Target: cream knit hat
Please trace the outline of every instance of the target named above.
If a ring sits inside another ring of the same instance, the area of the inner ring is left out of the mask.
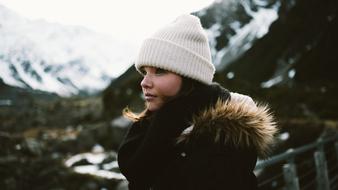
[[[206,84],[211,84],[215,70],[215,68],[211,61],[211,55],[207,37],[205,32],[202,27],[198,17],[191,15],[181,15],[173,22],[158,31],[149,38],[144,41],[141,47],[135,62],[135,65],[139,73],[142,66],[151,66],[156,67],[170,71],[186,77],[191,78]]]

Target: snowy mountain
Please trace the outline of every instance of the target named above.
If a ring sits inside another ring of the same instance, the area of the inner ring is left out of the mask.
[[[275,0],[255,0],[251,1],[243,0],[240,1],[236,0],[219,0],[214,2],[211,6],[204,9],[194,14],[200,17],[203,25],[206,28],[211,45],[213,61],[218,71],[224,70],[229,65],[245,53],[249,49],[250,49],[256,40],[261,38],[267,33],[270,26],[278,17],[278,10],[280,6],[280,2]]]
[[[129,67],[131,63],[131,55],[134,53],[132,48],[127,46],[126,43],[115,41],[108,35],[98,34],[83,27],[77,26],[65,26],[55,23],[49,23],[43,20],[29,20],[19,16],[5,7],[0,5],[0,77],[5,83],[9,85],[52,92],[65,96],[73,95],[82,92],[90,93],[94,91],[101,90],[107,86],[112,78],[116,77]]]
[[[263,88],[268,88],[280,86],[286,86],[290,87],[299,85],[322,86],[325,91],[327,85],[338,81],[337,69],[338,57],[336,45],[337,45],[338,21],[337,17],[338,9],[338,0],[330,0],[323,2],[319,0],[264,0],[271,3],[271,7],[278,6],[278,18],[270,27],[267,34],[255,41],[251,48],[246,51],[239,57],[226,66],[219,75],[228,76],[223,80],[227,83],[236,81],[243,84],[257,85]]]

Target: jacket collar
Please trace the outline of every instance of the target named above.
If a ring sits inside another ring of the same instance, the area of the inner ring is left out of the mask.
[[[219,99],[215,105],[197,114],[193,118],[192,125],[180,134],[177,140],[177,143],[186,142],[186,143],[197,139],[203,134],[203,136],[208,135],[216,143],[223,143],[226,145],[232,145],[236,147],[254,147],[257,151],[258,156],[261,158],[266,158],[274,141],[274,136],[277,131],[276,125],[267,105],[262,105],[252,106],[243,101],[235,101],[230,99],[226,100],[226,101]]]

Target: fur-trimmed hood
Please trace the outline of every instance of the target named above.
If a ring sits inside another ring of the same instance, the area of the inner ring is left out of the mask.
[[[188,142],[192,139],[197,139],[201,134],[211,136],[215,143],[230,144],[239,147],[254,147],[257,151],[258,156],[261,158],[267,158],[269,151],[270,153],[271,146],[274,142],[274,137],[277,131],[278,131],[273,117],[269,111],[268,105],[256,105],[250,97],[251,102],[246,99],[240,98],[234,98],[235,93],[231,93],[231,98],[225,101],[219,99],[214,106],[201,112],[193,117],[192,125],[181,134],[177,140],[179,142]]]

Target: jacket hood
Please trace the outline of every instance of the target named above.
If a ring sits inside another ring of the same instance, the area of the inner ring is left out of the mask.
[[[278,131],[272,115],[267,105],[253,105],[244,100],[236,100],[235,98],[231,98],[226,101],[219,99],[215,105],[195,115],[193,118],[191,127],[190,127],[183,131],[181,135],[178,137],[177,142],[188,142],[192,140],[198,139],[201,135],[211,137],[215,143],[223,143],[226,145],[232,145],[236,147],[254,147],[256,150],[259,157],[264,159],[268,156],[274,141],[274,136]]]

